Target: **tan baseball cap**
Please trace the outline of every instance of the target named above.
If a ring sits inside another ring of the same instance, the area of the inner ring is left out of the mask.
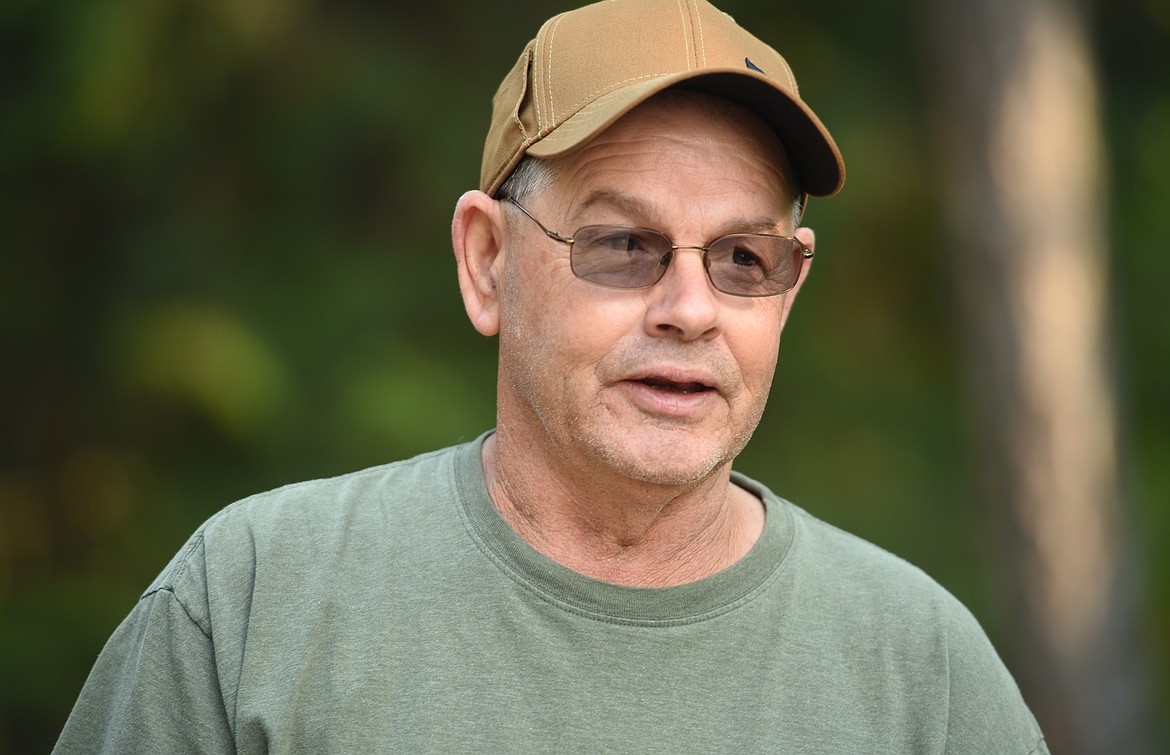
[[[525,154],[546,158],[568,154],[594,137],[626,113],[656,93],[675,86],[716,94],[737,102],[757,113],[781,138],[801,189],[814,196],[829,196],[840,190],[845,174],[842,157],[831,135],[800,97],[794,76],[784,58],[705,0],[606,0],[552,17],[540,29],[501,84],[493,100],[493,112],[481,169],[480,189],[493,196]]]

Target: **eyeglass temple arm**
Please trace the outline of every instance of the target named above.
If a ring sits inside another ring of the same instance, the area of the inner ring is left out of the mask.
[[[522,211],[527,216],[540,227],[543,232],[549,237],[555,240],[572,245],[574,239],[570,237],[566,237],[548,229],[533,215],[524,207],[511,197],[507,197],[506,200]]]

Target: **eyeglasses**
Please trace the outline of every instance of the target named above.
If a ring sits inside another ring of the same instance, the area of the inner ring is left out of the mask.
[[[735,296],[762,297],[782,294],[792,289],[797,283],[805,260],[813,258],[813,252],[793,236],[748,233],[724,235],[703,246],[677,246],[662,232],[638,227],[591,225],[582,227],[570,238],[550,230],[514,199],[506,198],[539,226],[548,237],[569,245],[571,269],[577,277],[600,286],[623,289],[649,288],[662,279],[677,249],[695,249],[704,252],[704,262],[710,282],[718,290]]]

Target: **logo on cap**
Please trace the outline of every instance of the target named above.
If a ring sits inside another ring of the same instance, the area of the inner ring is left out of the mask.
[[[749,58],[745,57],[745,62],[746,66],[750,69],[766,75],[764,71],[754,64]]]

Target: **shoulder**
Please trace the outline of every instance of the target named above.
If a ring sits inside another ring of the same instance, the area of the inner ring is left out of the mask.
[[[335,477],[298,482],[252,496],[232,504],[212,517],[201,529],[206,537],[220,536],[243,524],[266,529],[302,529],[304,525],[343,525],[355,518],[377,517],[382,515],[387,507],[396,507],[405,498],[434,496],[436,492],[450,487],[451,459],[460,447],[452,447]]]
[[[734,481],[765,501],[769,518],[787,533],[788,548],[784,558],[784,568],[790,578],[813,587],[820,597],[840,600],[855,609],[868,605],[884,606],[886,614],[891,608],[936,605],[950,610],[962,608],[957,600],[923,570],[875,544],[820,519],[799,506],[777,495],[762,484],[736,472]]]
[[[818,591],[834,597],[837,604],[870,627],[881,627],[893,634],[904,633],[908,636],[930,634],[932,643],[939,643],[953,651],[958,646],[998,659],[976,617],[948,590],[919,567],[873,543],[821,520],[795,505],[784,501],[791,511],[798,540],[793,556],[807,579],[814,580]]]
[[[384,550],[397,532],[416,531],[430,520],[442,519],[436,510],[453,497],[454,456],[468,448],[465,444],[335,477],[298,482],[242,499],[218,511],[197,529],[147,590],[145,596],[163,590],[175,592],[186,606],[190,595],[208,592],[217,584],[250,583],[275,573],[288,582],[335,568],[338,560],[352,561],[375,550]]]
[[[774,517],[789,530],[789,543],[777,589],[787,593],[793,615],[801,618],[802,630],[833,643],[846,636],[852,644],[899,649],[909,657],[932,658],[930,665],[937,671],[947,667],[946,657],[957,645],[981,656],[998,660],[977,620],[959,600],[920,568],[870,542],[823,521],[751,480],[741,477],[736,481],[759,494],[767,504],[769,517]]]
[[[790,511],[799,546],[799,555],[811,563],[815,563],[820,571],[839,575],[841,589],[878,595],[882,600],[902,596],[913,600],[929,598],[954,600],[945,589],[921,569],[902,558],[875,544],[816,517],[796,505],[781,499],[780,503]]]
[[[806,642],[822,647],[833,647],[837,654],[853,658],[852,668],[877,664],[886,685],[901,677],[910,689],[932,689],[941,699],[933,700],[944,709],[949,747],[959,752],[1016,751],[1023,741],[1044,751],[1041,734],[1013,678],[976,618],[958,599],[919,568],[876,545],[821,520],[760,486],[771,516],[775,511],[791,523],[792,538],[785,565],[785,586],[795,594],[790,609]]]

